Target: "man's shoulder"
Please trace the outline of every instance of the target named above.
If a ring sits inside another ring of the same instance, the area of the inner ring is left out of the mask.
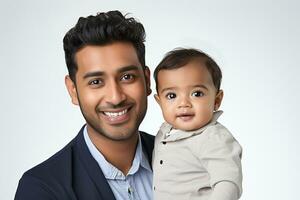
[[[59,151],[49,158],[41,163],[30,169],[24,173],[23,177],[26,176],[34,177],[38,179],[52,179],[61,178],[65,176],[66,174],[66,170],[71,167],[72,161],[72,157],[75,144],[76,141],[75,138]]]
[[[69,192],[67,191],[72,179],[72,167],[74,155],[74,150],[78,137],[77,135],[72,141],[59,151],[49,158],[43,162],[25,172],[19,182],[15,198],[17,200],[41,198],[48,199],[55,199],[58,194],[62,195],[62,200]]]
[[[46,160],[25,172],[20,180],[25,179],[32,179],[49,182],[58,181],[62,181],[66,180],[70,178],[75,155],[77,143],[81,140],[83,139],[82,134],[82,129],[81,129],[78,135],[59,151]]]

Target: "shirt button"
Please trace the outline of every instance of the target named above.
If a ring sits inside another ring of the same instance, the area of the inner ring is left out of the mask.
[[[165,141],[161,143],[163,143],[165,146],[166,142]]]
[[[163,160],[160,160],[160,164],[163,164]]]

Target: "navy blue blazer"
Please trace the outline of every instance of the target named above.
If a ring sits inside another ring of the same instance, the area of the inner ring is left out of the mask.
[[[15,200],[115,200],[113,193],[102,172],[98,164],[90,153],[83,137],[83,127],[77,136],[66,146],[52,157],[40,164],[24,173],[24,174],[20,180],[15,196]],[[143,132],[140,132],[143,149],[148,157],[150,165],[151,163],[153,146],[154,144],[154,136],[148,134]]]

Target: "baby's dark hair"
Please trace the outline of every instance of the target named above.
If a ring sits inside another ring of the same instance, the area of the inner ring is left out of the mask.
[[[163,59],[156,68],[153,75],[156,83],[156,90],[158,94],[158,75],[159,71],[164,70],[170,70],[180,68],[187,64],[193,60],[199,58],[203,61],[213,80],[214,85],[217,91],[217,93],[220,89],[221,82],[222,78],[222,73],[220,68],[216,62],[208,55],[200,50],[195,49],[177,48],[167,53]]]

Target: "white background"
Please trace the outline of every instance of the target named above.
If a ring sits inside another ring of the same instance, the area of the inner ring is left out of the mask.
[[[222,109],[224,113],[220,121],[229,128],[242,145],[244,150],[243,155],[244,186],[243,200],[294,200],[298,198],[298,182],[300,178],[299,141],[298,117],[299,108],[300,70],[299,63],[300,53],[299,49],[300,41],[300,3],[295,0],[269,1],[265,0],[233,1],[200,1],[194,0],[176,1],[113,1],[87,0],[83,1],[65,0],[35,0],[17,1],[1,0],[0,15],[0,121],[1,125],[0,156],[0,181],[1,199],[13,199],[19,179],[24,172],[54,154],[73,138],[84,122],[78,107],[72,105],[64,85],[64,77],[67,72],[62,45],[62,37],[77,21],[78,17],[116,9],[130,13],[144,24],[146,31],[146,61],[152,71],[167,51],[179,46],[199,48],[214,57],[221,67],[224,75],[222,87],[225,93]],[[149,106],[147,115],[140,128],[154,135],[163,120],[152,94],[149,98]]]

